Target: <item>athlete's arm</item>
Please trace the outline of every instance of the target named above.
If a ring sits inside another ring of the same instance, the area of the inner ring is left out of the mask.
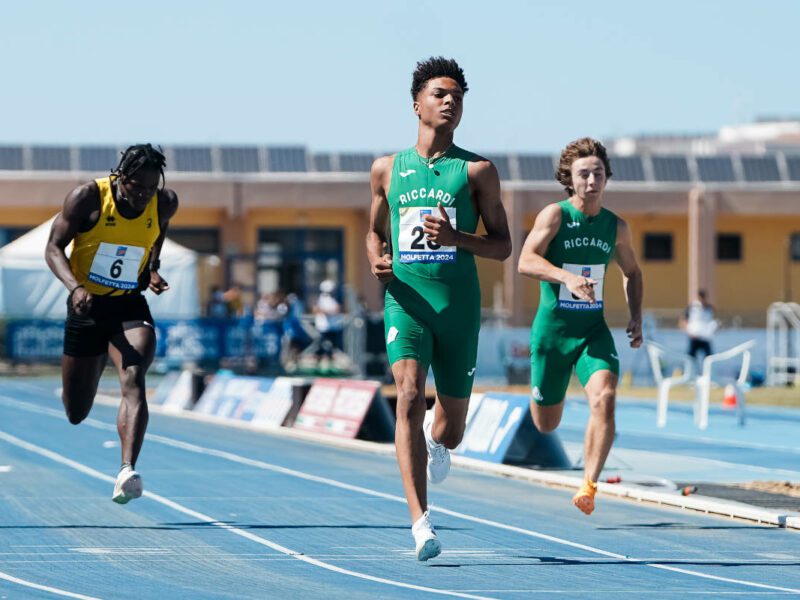
[[[597,281],[570,273],[554,265],[544,257],[550,244],[557,234],[561,225],[561,207],[557,204],[549,204],[537,216],[533,228],[527,237],[522,248],[518,265],[518,272],[523,275],[546,282],[564,284],[577,298],[594,303],[594,285]]]
[[[486,230],[486,235],[477,235],[454,229],[444,209],[439,204],[439,215],[429,215],[425,217],[424,229],[427,239],[444,246],[457,246],[478,256],[501,261],[505,260],[511,253],[511,243],[506,214],[501,200],[499,175],[495,166],[488,160],[482,159],[468,163],[468,176],[472,194],[476,201],[479,214]]]
[[[631,232],[626,222],[618,218],[615,258],[622,272],[624,290],[630,313],[630,320],[626,331],[630,341],[630,346],[634,348],[640,347],[643,341],[642,330],[642,316],[641,309],[643,297],[643,281],[642,274],[637,262],[633,248]]]
[[[149,271],[148,288],[157,295],[169,289],[169,285],[167,281],[162,278],[158,271],[160,264],[160,253],[167,231],[169,225],[169,221],[176,213],[178,206],[178,200],[177,196],[173,190],[166,188],[158,192],[158,216],[160,233],[153,246],[147,267]]]
[[[69,290],[74,310],[80,314],[88,310],[91,304],[92,296],[88,291],[79,284],[72,271],[65,252],[67,246],[91,219],[92,213],[99,210],[99,191],[95,182],[90,182],[74,189],[67,195],[61,211],[56,217],[52,225],[45,251],[45,260],[48,266],[55,275],[65,286]]]
[[[392,262],[392,254],[388,252],[389,242],[387,235],[390,224],[390,211],[387,197],[388,187],[394,160],[394,156],[385,156],[375,160],[372,166],[370,175],[371,193],[370,224],[366,239],[367,256],[370,263],[373,275],[383,283],[387,283],[393,279]]]

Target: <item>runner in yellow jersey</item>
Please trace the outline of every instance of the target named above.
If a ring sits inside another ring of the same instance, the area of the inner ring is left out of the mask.
[[[66,198],[62,210],[53,223],[45,255],[48,266],[69,290],[62,362],[63,402],[69,422],[77,425],[87,417],[91,409],[101,374],[110,355],[119,375],[122,393],[117,423],[121,444],[122,464],[111,499],[122,505],[142,495],[142,479],[135,469],[148,421],[148,410],[145,394],[145,374],[153,358],[156,346],[154,323],[142,291],[149,289],[158,295],[170,288],[158,273],[160,252],[170,218],[175,214],[179,202],[173,190],[163,188],[165,157],[149,144],[130,146],[123,154],[119,164],[109,177],[101,178],[75,188]],[[73,251],[68,259],[65,250],[71,242]]]

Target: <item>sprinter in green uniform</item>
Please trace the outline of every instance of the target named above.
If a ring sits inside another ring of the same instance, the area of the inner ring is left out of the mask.
[[[540,212],[522,249],[519,264],[520,273],[540,280],[540,302],[531,332],[531,410],[537,429],[542,432],[552,432],[559,424],[563,410],[563,402],[573,367],[586,391],[591,413],[585,436],[584,484],[573,499],[574,504],[587,515],[593,512],[597,481],[613,441],[615,428],[614,411],[619,362],[614,342],[603,315],[603,291],[606,271],[611,258],[617,262],[622,272],[624,289],[630,314],[627,331],[631,347],[638,348],[642,342],[641,324],[642,276],[635,257],[627,224],[613,213],[601,206],[602,196],[611,169],[605,148],[596,140],[584,138],[569,144],[562,153],[556,178],[570,195],[568,199],[548,206]]]
[[[419,121],[418,139],[414,148],[375,160],[371,172],[371,221],[366,243],[372,273],[387,285],[384,316],[387,350],[398,392],[395,442],[398,461],[411,516],[418,560],[427,560],[441,553],[441,547],[428,517],[426,476],[433,484],[444,480],[450,468],[449,449],[455,448],[462,439],[476,365],[478,335],[480,324],[480,292],[474,255],[502,261],[510,255],[511,245],[505,212],[500,199],[499,175],[492,162],[453,145],[454,132],[460,121],[467,85],[462,70],[455,61],[438,57],[418,63],[412,81],[413,110]],[[434,417],[423,430],[426,409],[425,386],[429,366],[433,371],[437,392]],[[475,234],[480,218],[487,233],[483,235]]]

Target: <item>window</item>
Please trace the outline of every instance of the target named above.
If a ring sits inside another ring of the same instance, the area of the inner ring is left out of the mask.
[[[32,227],[5,227],[0,229],[0,246],[3,246],[21,237],[30,231],[31,231]]]
[[[740,234],[732,233],[717,233],[716,253],[718,261],[742,261],[742,238]]]
[[[792,233],[790,237],[790,257],[792,261],[800,261],[800,233]]]
[[[219,254],[220,248],[219,230],[214,228],[177,227],[170,227],[167,233],[167,235],[171,240],[196,252],[204,254]]]
[[[337,286],[335,294],[341,301],[341,285],[344,280],[344,237],[343,230],[338,228],[261,228],[259,232],[259,242],[257,260],[257,284],[259,293],[278,291],[295,293],[310,306],[319,292],[319,284],[326,279],[332,280]]]
[[[650,261],[671,261],[673,258],[673,236],[669,233],[644,233],[644,259]]]

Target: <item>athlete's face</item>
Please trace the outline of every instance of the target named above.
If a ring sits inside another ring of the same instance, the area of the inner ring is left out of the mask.
[[[118,182],[122,195],[135,210],[143,210],[157,190],[160,182],[160,171],[155,169],[147,168],[142,168],[135,172],[129,176],[121,176]]]
[[[592,200],[600,198],[606,185],[606,171],[603,161],[598,157],[592,156],[577,159],[571,164],[572,187],[575,191],[575,195],[586,200]]]
[[[421,121],[431,126],[436,130],[454,130],[459,124],[462,114],[464,93],[456,81],[447,77],[430,79],[418,94],[414,104],[414,111]]]

